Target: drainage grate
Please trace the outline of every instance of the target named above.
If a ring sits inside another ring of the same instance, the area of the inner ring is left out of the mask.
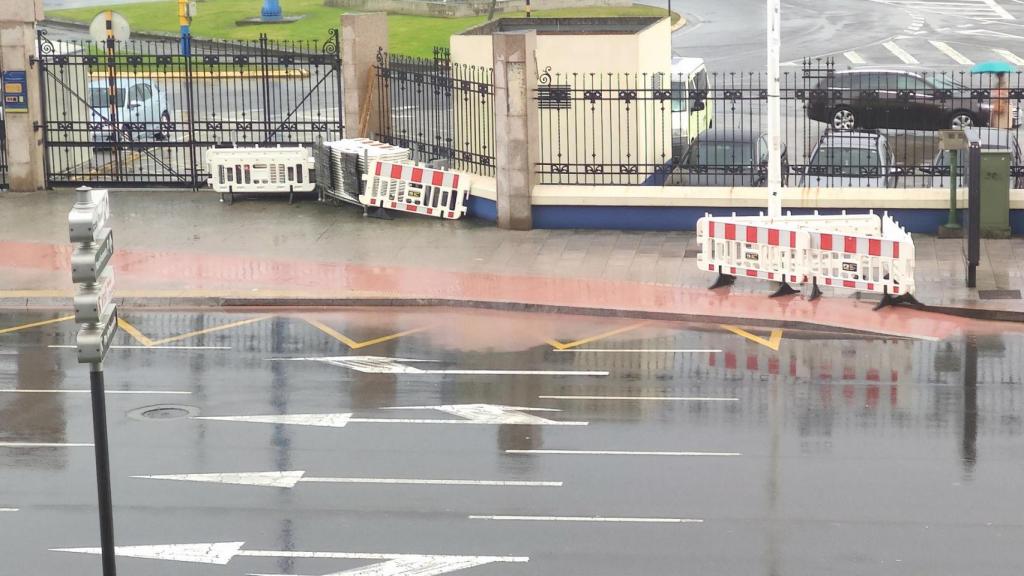
[[[140,408],[129,412],[127,417],[138,420],[169,420],[186,418],[195,416],[199,414],[199,410],[195,407],[180,405],[155,405]]]
[[[979,290],[979,298],[983,300],[1017,300],[1022,299],[1021,290],[1017,289],[1012,290]]]

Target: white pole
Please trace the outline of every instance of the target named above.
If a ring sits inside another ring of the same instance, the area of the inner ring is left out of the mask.
[[[781,0],[767,0],[767,12],[768,24],[767,28],[768,114],[767,132],[768,136],[768,151],[767,182],[769,193],[768,215],[773,218],[782,216],[782,183],[781,148],[782,144],[781,123],[781,71],[780,58],[781,36]]]

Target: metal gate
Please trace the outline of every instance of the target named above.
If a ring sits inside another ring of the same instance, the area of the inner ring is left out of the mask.
[[[127,42],[51,41],[44,30],[39,30],[39,70],[44,102],[43,127],[47,187],[76,186],[84,183],[114,187],[202,187],[209,176],[205,163],[205,149],[220,145],[306,145],[342,137],[342,97],[338,29],[332,29],[326,41],[271,41],[263,34],[258,41],[220,42],[191,41],[192,55],[183,57],[176,39],[134,40]]]

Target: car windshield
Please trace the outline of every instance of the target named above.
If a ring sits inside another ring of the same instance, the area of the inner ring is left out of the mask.
[[[96,108],[107,108],[110,104],[108,89],[104,87],[105,88],[90,88],[90,106]],[[118,90],[116,100],[118,107],[123,107],[125,99],[125,90]]]
[[[826,147],[820,149],[811,162],[811,169],[814,174],[849,176],[878,176],[881,163],[878,154],[874,149],[862,148],[834,147]]]
[[[731,166],[752,164],[753,154],[753,145],[749,142],[713,141],[702,141],[698,143],[696,153],[690,156],[689,165]]]

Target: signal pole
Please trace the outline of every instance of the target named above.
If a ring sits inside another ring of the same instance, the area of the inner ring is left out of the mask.
[[[781,123],[781,66],[780,62],[781,42],[781,0],[767,0],[767,22],[768,118],[767,126],[768,140],[768,164],[767,168],[769,197],[768,216],[774,218],[782,216],[782,169],[781,148],[782,144]]]

